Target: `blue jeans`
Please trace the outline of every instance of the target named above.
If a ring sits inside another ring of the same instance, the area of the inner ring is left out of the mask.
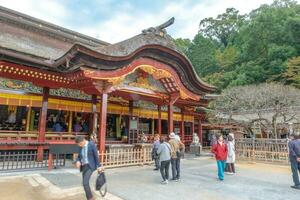
[[[217,160],[218,174],[218,176],[220,180],[224,180],[224,172],[226,164],[226,163],[225,159],[224,161],[220,160]]]
[[[295,186],[299,186],[300,184],[298,173],[299,172],[300,174],[300,163],[295,160],[291,160],[291,165],[292,173],[293,181]]]
[[[178,179],[180,179],[180,159],[178,158],[171,158],[172,174],[172,178],[173,180]]]

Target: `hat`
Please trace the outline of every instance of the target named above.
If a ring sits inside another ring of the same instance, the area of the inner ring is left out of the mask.
[[[173,139],[174,137],[175,139],[175,133],[173,132],[171,132],[169,136],[169,138]]]

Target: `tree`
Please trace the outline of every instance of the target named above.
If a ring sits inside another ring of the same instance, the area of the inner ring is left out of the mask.
[[[219,92],[227,88],[242,85],[256,84],[268,82],[276,82],[297,85],[297,78],[292,78],[287,71],[291,64],[287,64],[289,60],[300,55],[300,5],[296,2],[292,0],[275,0],[271,5],[263,5],[256,9],[245,15],[240,15],[238,10],[232,8],[228,8],[225,13],[219,15],[215,18],[208,18],[204,19],[200,22],[199,31],[191,43],[184,39],[179,39],[177,42],[178,47],[183,50],[191,61],[200,77],[217,87]]]
[[[211,40],[202,36],[201,34],[197,34],[193,40],[193,41],[188,51],[187,55],[191,61],[197,73],[201,76],[205,76],[210,73],[218,71],[219,69],[216,62],[215,53],[217,48],[215,43]]]
[[[236,47],[234,46],[228,46],[222,51],[221,49],[217,49],[215,57],[216,55],[217,64],[223,69],[227,71],[230,70],[234,69],[234,67],[237,61],[238,55],[238,51]]]
[[[299,19],[299,15],[300,11],[299,6],[296,2],[287,0],[283,0],[279,1],[274,1],[274,3],[270,5],[264,5],[250,13],[247,20],[241,28],[240,28],[236,44],[240,48],[241,56],[240,58],[241,62],[249,62],[251,61],[263,67],[267,80],[275,80],[279,75],[285,71],[285,66],[284,64],[286,60],[297,55],[297,51],[295,38],[292,35],[298,31],[293,30],[290,25],[293,24],[290,20],[295,18]]]
[[[243,15],[239,15],[239,11],[234,8],[227,8],[225,13],[218,15],[215,19],[211,17],[209,18],[202,19],[199,25],[199,33],[201,33],[206,37],[217,40],[225,47],[234,40],[239,28],[243,23],[244,17]]]
[[[286,84],[290,84],[298,88],[300,88],[300,56],[299,56],[288,60],[287,65],[287,69],[283,76],[286,80]]]
[[[272,137],[277,138],[278,136],[278,123],[287,123],[292,120],[296,120],[300,121],[299,117],[296,112],[300,105],[300,90],[290,86],[272,83],[266,83],[264,84],[233,87],[229,89],[224,90],[220,96],[209,105],[210,111],[213,115],[220,119],[226,120],[229,123],[236,123],[243,126],[251,132],[253,124],[257,123],[270,133]],[[239,120],[243,117],[248,120]]]
[[[179,39],[175,39],[174,41],[177,47],[185,54],[187,54],[190,47],[192,43],[191,43],[190,39],[177,38]]]

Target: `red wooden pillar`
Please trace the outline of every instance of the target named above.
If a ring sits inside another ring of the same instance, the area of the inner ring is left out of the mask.
[[[162,128],[161,113],[161,107],[162,106],[158,105],[158,122],[157,120],[158,124],[158,127],[157,125],[158,129],[158,134],[161,135],[162,133]]]
[[[169,134],[174,131],[174,127],[173,116],[173,105],[171,102],[168,106],[168,134]]]
[[[98,133],[99,145],[99,151],[101,155],[105,150],[105,145],[106,129],[107,111],[107,107],[108,95],[107,93],[103,93],[102,95],[101,93],[101,104],[99,120],[99,129]]]
[[[198,122],[198,135],[200,144],[202,144],[203,140],[202,129],[201,119],[199,117]]]
[[[48,87],[44,87],[43,89],[42,106],[39,118],[38,131],[38,142],[40,143],[44,143],[45,141],[45,135],[46,125],[47,115],[48,101],[49,93],[49,89]],[[37,153],[37,159],[38,161],[42,161],[43,159],[43,144],[41,144],[38,146]]]
[[[94,134],[97,132],[97,95],[92,95],[92,122],[91,124],[92,128],[90,129],[93,135]]]
[[[185,139],[185,128],[184,124],[185,126],[184,121],[184,114],[185,113],[181,112],[181,116],[180,131],[180,135],[181,141],[183,141],[184,143]]]

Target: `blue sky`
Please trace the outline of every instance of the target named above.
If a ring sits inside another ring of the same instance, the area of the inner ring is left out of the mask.
[[[79,32],[108,42],[113,43],[126,39],[140,33],[142,29],[158,25],[167,20],[174,15],[175,19],[175,24],[168,28],[168,33],[175,38],[182,37],[192,39],[198,30],[198,25],[201,19],[208,17],[214,17],[223,12],[229,7],[235,7],[242,13],[248,12],[264,3],[271,3],[273,0],[129,0],[125,1],[119,0],[31,0],[0,0],[0,5],[6,7],[10,8],[47,21]]]

